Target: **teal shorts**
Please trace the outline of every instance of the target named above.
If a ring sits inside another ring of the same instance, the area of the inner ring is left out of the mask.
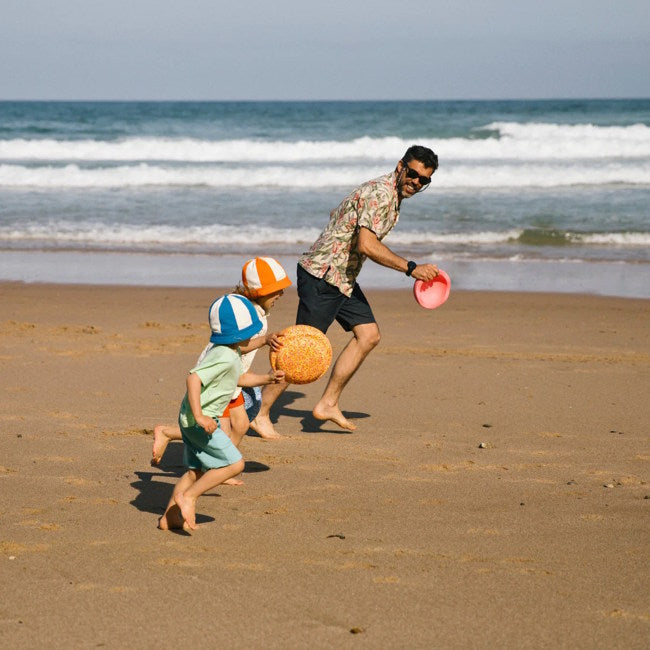
[[[184,445],[184,463],[188,468],[205,471],[211,469],[216,469],[234,464],[242,459],[242,455],[226,434],[219,427],[209,436],[201,426],[196,425],[192,427],[180,426]]]

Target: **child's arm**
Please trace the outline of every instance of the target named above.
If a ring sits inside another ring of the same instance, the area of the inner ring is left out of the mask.
[[[285,336],[274,332],[266,335],[253,338],[250,340],[248,345],[244,346],[240,346],[241,353],[244,354],[260,348],[267,345],[277,352],[282,345],[281,338]]]
[[[200,395],[202,383],[200,377],[195,373],[190,373],[186,380],[188,400],[192,413],[198,425],[202,427],[209,435],[216,430],[217,425],[214,419],[203,414],[200,402]]]
[[[272,370],[267,374],[257,374],[249,372],[240,375],[238,382],[238,386],[245,387],[251,387],[269,384],[278,383],[284,380],[285,372],[280,370]]]

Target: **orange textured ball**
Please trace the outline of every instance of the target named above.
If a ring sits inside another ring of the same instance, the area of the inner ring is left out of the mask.
[[[331,362],[332,356],[332,349],[328,338],[319,330],[313,327],[305,325],[293,325],[281,331],[283,345],[278,352],[270,350],[270,362],[273,369],[285,371],[285,381],[294,384],[305,384],[315,381],[325,374]]]

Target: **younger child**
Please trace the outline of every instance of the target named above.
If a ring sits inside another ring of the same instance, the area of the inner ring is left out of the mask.
[[[240,345],[245,345],[264,327],[254,305],[242,295],[228,294],[215,301],[210,308],[209,315],[212,333],[210,339],[212,345],[197,365],[190,371],[186,381],[187,391],[180,408],[179,424],[184,444],[184,462],[189,470],[178,480],[164,514],[159,518],[158,527],[164,530],[186,527],[196,529],[196,502],[199,496],[240,473],[245,466],[240,452],[216,421],[225,408],[237,386],[238,380],[246,386],[262,385],[282,381],[283,371],[272,371],[267,375],[255,375],[248,372],[245,380],[241,374]]]
[[[263,326],[258,336],[252,339],[248,345],[240,345],[242,356],[242,372],[246,373],[250,369],[258,349],[266,345],[277,351],[281,346],[280,338],[274,333],[267,334],[267,316],[274,304],[283,294],[285,288],[290,286],[291,282],[283,268],[275,259],[267,257],[257,257],[246,262],[242,269],[242,283],[235,288],[234,293],[247,297],[253,304]],[[238,386],[220,419],[221,429],[229,435],[237,447],[250,426],[248,422],[253,420],[259,410],[261,398],[259,389],[246,388],[242,391]],[[155,425],[151,464],[155,466],[159,464],[170,440],[181,440],[181,430],[175,425]],[[241,485],[241,481],[234,478],[226,482],[232,485]],[[197,361],[198,364],[213,344],[209,344]]]

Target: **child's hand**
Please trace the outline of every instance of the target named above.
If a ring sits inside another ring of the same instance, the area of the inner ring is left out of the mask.
[[[196,423],[205,430],[208,435],[210,435],[217,429],[217,424],[214,419],[206,415],[202,415],[196,418]]]
[[[276,383],[284,382],[285,372],[281,370],[271,370],[268,375],[269,381],[267,382],[271,384]]]
[[[281,348],[283,344],[281,339],[285,336],[283,334],[273,333],[269,333],[266,338],[266,343],[273,351],[277,352]]]

